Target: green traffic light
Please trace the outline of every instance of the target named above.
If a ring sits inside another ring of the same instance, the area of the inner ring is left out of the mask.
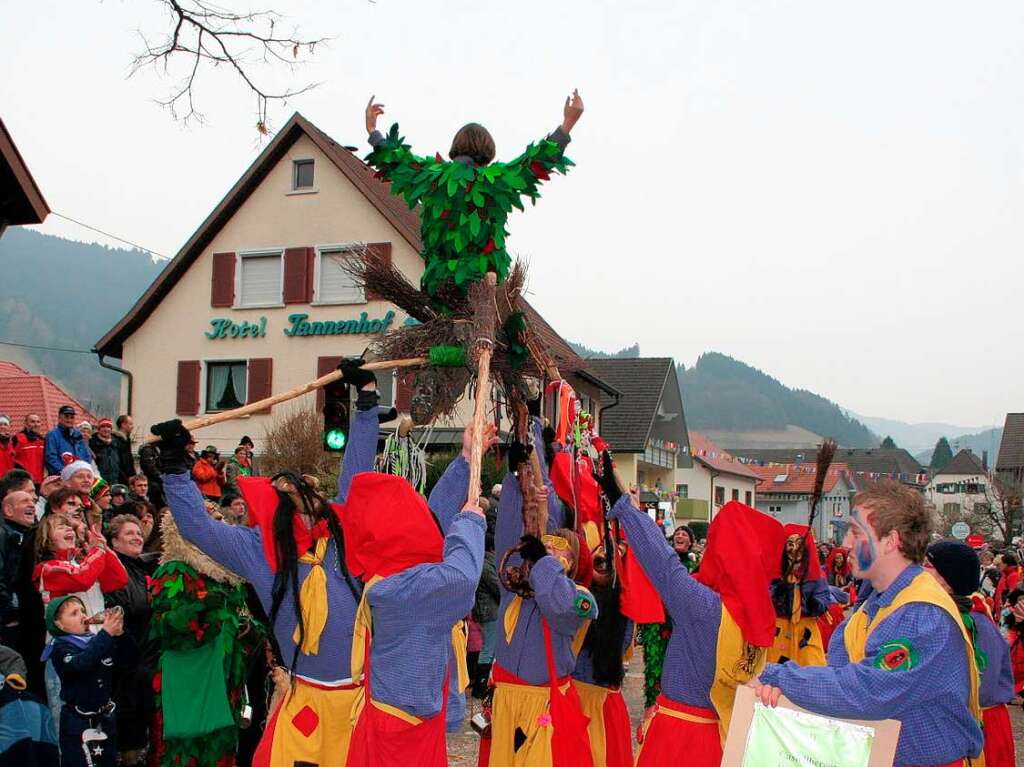
[[[343,431],[338,429],[334,429],[327,432],[324,437],[325,443],[329,449],[336,450],[340,450],[344,448],[347,441],[347,434]]]

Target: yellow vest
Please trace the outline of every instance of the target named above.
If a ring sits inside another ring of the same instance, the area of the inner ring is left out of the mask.
[[[718,723],[721,742],[724,744],[730,723],[735,700],[736,689],[759,675],[766,665],[767,648],[757,647],[744,642],[742,632],[723,602],[715,656],[715,673],[710,692],[711,702],[719,717]]]
[[[915,577],[908,586],[897,595],[889,606],[879,609],[874,618],[870,622],[863,604],[847,621],[844,633],[844,642],[851,663],[860,663],[865,659],[868,636],[893,612],[910,603],[924,603],[933,605],[943,610],[954,620],[962,635],[968,662],[970,687],[969,706],[973,716],[980,723],[982,719],[979,694],[980,678],[971,637],[964,625],[959,611],[952,599],[927,572],[922,572]]]

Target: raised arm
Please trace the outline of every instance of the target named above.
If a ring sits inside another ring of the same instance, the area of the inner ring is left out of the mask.
[[[469,463],[472,451],[473,427],[471,422],[463,432],[462,454],[451,462],[432,490],[428,500],[429,506],[438,519],[443,534],[447,535],[453,520],[467,502],[478,500],[467,498],[469,474]],[[496,424],[486,423],[482,440],[482,453],[486,453],[498,441]]]
[[[587,599],[587,593],[578,589],[576,585],[565,573],[559,560],[552,556],[546,556],[535,562],[530,571],[529,580],[534,592],[534,598],[542,615],[556,633],[571,636],[575,633],[584,619],[593,619],[597,617],[596,601],[591,597]]]
[[[689,621],[700,620],[717,621],[720,615],[721,603],[719,597],[707,587],[693,579],[667,541],[660,527],[645,513],[633,506],[628,495],[622,495],[616,502],[610,514],[611,518],[619,520],[625,530],[630,549],[661,598],[669,612],[676,621]]]
[[[372,96],[366,108],[366,125],[369,142],[374,149],[365,159],[367,163],[378,170],[377,177],[391,182],[393,194],[403,196],[411,209],[415,206],[431,184],[439,178],[445,163],[415,155],[400,135],[397,123],[393,124],[386,137],[377,128],[377,118],[384,113],[383,105],[375,102]]]
[[[336,495],[333,500],[338,504],[344,504],[352,479],[356,474],[373,470],[379,436],[379,421],[390,420],[398,415],[393,409],[385,411],[378,407],[379,397],[376,385],[376,378],[373,372],[360,369],[361,361],[346,359],[337,367],[342,373],[342,382],[356,387],[358,393],[355,405],[356,413],[352,420],[352,430],[345,450],[339,475]]]

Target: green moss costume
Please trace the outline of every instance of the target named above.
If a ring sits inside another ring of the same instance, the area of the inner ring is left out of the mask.
[[[413,154],[395,123],[365,160],[378,170],[377,177],[391,182],[391,192],[404,198],[411,209],[420,204],[422,253],[426,266],[421,279],[421,288],[435,299],[448,286],[463,291],[468,283],[482,279],[488,270],[496,272],[499,284],[507,277],[511,258],[506,249],[506,221],[513,208],[524,209],[522,197],[535,202],[539,197],[538,186],[554,172],[565,173],[573,163],[562,154],[569,136],[557,130],[560,142],[547,138],[528,146],[524,153],[510,162],[476,167],[471,163],[421,157]]]

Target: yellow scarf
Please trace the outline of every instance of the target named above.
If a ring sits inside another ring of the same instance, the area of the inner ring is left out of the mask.
[[[300,587],[300,608],[305,631],[305,635],[301,643],[300,650],[307,655],[315,655],[319,653],[320,638],[327,621],[328,613],[327,582],[326,574],[323,564],[326,554],[328,538],[317,539],[313,552],[308,552],[297,560],[312,567]],[[296,626],[292,640],[298,644],[300,640],[300,627]]]
[[[503,626],[506,643],[511,643],[513,635],[518,623],[523,602],[523,598],[517,595],[511,601],[503,617]],[[574,656],[578,656],[586,636],[591,620],[584,619],[574,635],[571,646],[571,650]],[[589,595],[589,591],[583,587],[577,584],[577,592],[581,592]]]
[[[863,604],[847,621],[844,631],[844,643],[851,663],[861,663],[865,658],[868,638],[877,626],[895,611],[907,604],[916,602],[931,604],[944,610],[956,623],[964,640],[969,669],[970,691],[968,704],[977,722],[982,722],[979,693],[980,679],[971,638],[964,625],[958,609],[952,599],[927,572],[921,572],[894,599],[890,605],[879,610],[870,622]]]

